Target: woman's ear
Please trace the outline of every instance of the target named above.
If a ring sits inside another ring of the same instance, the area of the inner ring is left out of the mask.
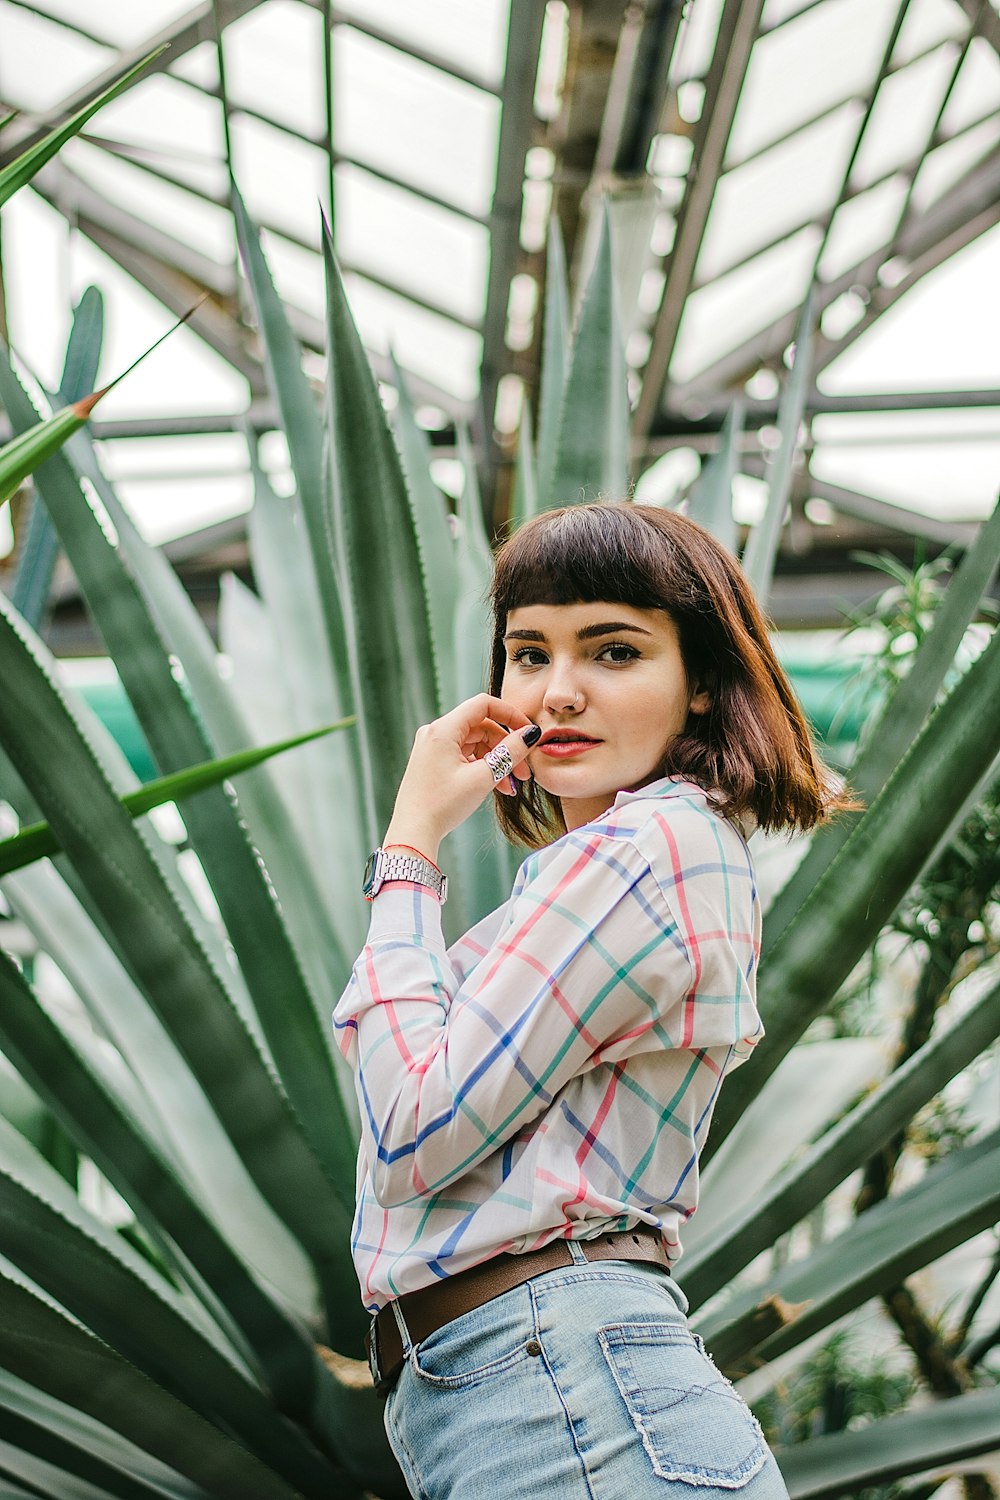
[[[710,689],[696,682],[689,706],[689,713],[700,716],[709,713],[713,703],[713,693]]]

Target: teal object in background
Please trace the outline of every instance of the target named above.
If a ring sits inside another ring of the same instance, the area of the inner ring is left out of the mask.
[[[822,748],[838,763],[848,764],[862,724],[874,706],[875,694],[871,688],[860,689],[857,682],[858,660],[795,660],[793,650],[782,654],[782,662]],[[140,780],[144,782],[154,779],[159,773],[135,714],[120,682],[116,681],[83,684],[78,690],[113,736]]]
[[[79,693],[113,736],[139,779],[144,782],[154,779],[160,774],[130,702],[120,681],[115,680],[104,683],[89,683],[78,688]]]

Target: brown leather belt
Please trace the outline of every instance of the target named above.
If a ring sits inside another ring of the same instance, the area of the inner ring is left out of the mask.
[[[417,1344],[453,1319],[550,1270],[565,1268],[574,1264],[566,1242],[559,1239],[537,1251],[520,1254],[504,1254],[418,1290],[402,1295],[397,1301],[412,1342]],[[575,1242],[588,1261],[621,1260],[654,1264],[669,1272],[669,1261],[658,1229],[640,1223],[633,1229]],[[405,1360],[401,1335],[390,1303],[374,1315],[367,1339],[369,1362],[376,1390],[387,1395],[398,1377]]]

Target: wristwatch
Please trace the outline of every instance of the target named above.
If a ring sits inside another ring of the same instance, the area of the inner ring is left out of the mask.
[[[362,891],[366,898],[372,900],[386,881],[408,881],[424,885],[436,893],[442,905],[447,900],[448,879],[430,861],[416,854],[384,850],[378,847],[368,858],[363,878]]]

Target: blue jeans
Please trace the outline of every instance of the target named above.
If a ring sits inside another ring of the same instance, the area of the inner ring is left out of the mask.
[[[657,1270],[622,1261],[587,1263],[573,1245],[575,1265],[546,1273],[443,1326],[414,1348],[404,1334],[407,1362],[386,1404],[386,1432],[415,1500],[644,1500],[787,1500],[787,1489],[755,1419],[686,1326],[686,1300],[670,1278]]]

